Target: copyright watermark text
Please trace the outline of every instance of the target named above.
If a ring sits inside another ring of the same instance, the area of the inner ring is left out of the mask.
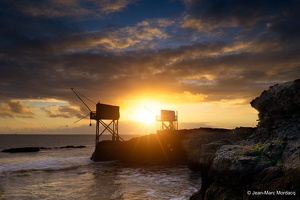
[[[267,191],[269,190],[261,191],[249,191],[251,190],[247,191],[247,195],[256,196],[296,196],[296,192],[294,191],[278,191],[280,190],[272,191]]]

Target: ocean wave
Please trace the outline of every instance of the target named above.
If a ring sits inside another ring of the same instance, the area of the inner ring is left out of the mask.
[[[14,173],[22,173],[36,171],[53,171],[64,170],[75,169],[81,166],[86,165],[92,162],[89,158],[82,156],[81,157],[77,156],[72,156],[74,157],[52,157],[40,158],[37,160],[27,160],[19,162],[12,163],[6,164],[0,166],[0,176],[1,174]]]

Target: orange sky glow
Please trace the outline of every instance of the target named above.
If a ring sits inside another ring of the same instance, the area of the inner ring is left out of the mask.
[[[294,0],[276,1],[267,0],[259,1],[169,0],[154,1],[150,0],[117,0],[113,1],[101,0],[80,0],[56,1],[41,0],[37,1],[0,1],[0,81],[0,134],[95,134],[95,122],[91,120],[92,128],[89,119],[78,120],[90,112],[69,88],[74,88],[89,99],[84,99],[91,109],[95,111],[95,104],[99,101],[104,104],[120,106],[119,134],[133,134],[137,135],[153,133],[160,129],[160,123],[155,121],[155,116],[160,114],[160,110],[172,110],[178,112],[179,129],[206,127],[226,128],[245,127],[253,127],[257,126],[258,112],[249,105],[251,101],[273,85],[300,78],[300,43],[299,2]]]
[[[129,99],[117,100],[115,104],[120,106],[120,115],[119,126],[120,134],[125,131],[125,134],[145,134],[154,133],[161,128],[161,123],[156,121],[156,116],[160,115],[160,109],[174,110],[178,112],[178,119],[179,129],[206,127],[210,127],[233,128],[241,126],[249,126],[254,127],[257,123],[257,111],[245,103],[243,99],[231,100],[225,100],[210,102],[203,101],[199,102],[194,102],[195,99],[201,100],[201,95],[192,96],[190,93],[184,93],[181,98],[163,95],[162,99],[156,98],[144,98],[140,99],[137,97]],[[70,107],[70,103],[66,101],[62,101],[54,99],[29,100],[14,100],[22,105],[24,114],[34,113],[34,117],[10,118],[6,118],[2,119],[1,130],[7,130],[3,133],[32,133],[36,134],[41,133],[86,133],[93,134],[96,129],[89,126],[90,121],[88,116],[76,123],[73,123],[90,112],[87,109],[82,113],[79,106],[73,106],[72,109],[78,111],[78,117],[69,117],[67,112],[60,111],[58,105]],[[44,110],[49,113],[51,117],[45,116]],[[95,110],[95,106],[89,105],[91,110]],[[80,101],[74,94],[74,101]],[[92,124],[95,125],[95,121],[91,120]],[[162,101],[167,98],[169,101]]]

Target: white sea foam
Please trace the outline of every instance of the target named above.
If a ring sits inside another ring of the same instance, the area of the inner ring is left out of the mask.
[[[82,157],[74,156],[72,157],[52,157],[40,158],[37,160],[29,159],[24,161],[7,164],[1,165],[0,168],[0,172],[4,173],[13,172],[17,172],[38,171],[50,171],[61,170],[79,167],[83,165],[85,165],[91,163],[91,161],[86,157]]]
[[[14,154],[0,153],[0,199],[18,199],[22,200],[35,199],[51,200],[54,199],[80,199],[84,200],[95,199],[122,199],[126,200],[153,199],[170,199],[174,200],[187,199],[200,187],[198,174],[196,179],[187,168],[181,166],[167,167],[125,167],[115,162],[106,162],[94,163],[89,158],[94,150],[93,142],[94,137],[87,136],[86,140],[92,139],[91,143],[83,142],[85,137],[69,136],[34,136],[30,137],[20,136],[19,142],[26,140],[28,144],[35,144],[39,138],[42,142],[36,145],[50,147],[70,145],[86,145],[88,148],[78,149],[54,149],[44,150],[34,153],[18,153]],[[2,148],[19,147],[12,144],[7,146],[4,141],[11,142],[15,142],[16,136],[10,137],[5,140],[0,135],[0,148],[2,142]],[[22,143],[18,145],[24,146]]]

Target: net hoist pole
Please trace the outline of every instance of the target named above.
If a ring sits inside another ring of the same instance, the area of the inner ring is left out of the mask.
[[[155,116],[157,115],[145,106],[143,107],[149,111],[149,112]]]
[[[81,98],[77,93],[75,90],[76,89],[71,88],[71,89],[74,93],[81,101],[87,108],[91,113],[92,111],[91,110],[87,105]]]

